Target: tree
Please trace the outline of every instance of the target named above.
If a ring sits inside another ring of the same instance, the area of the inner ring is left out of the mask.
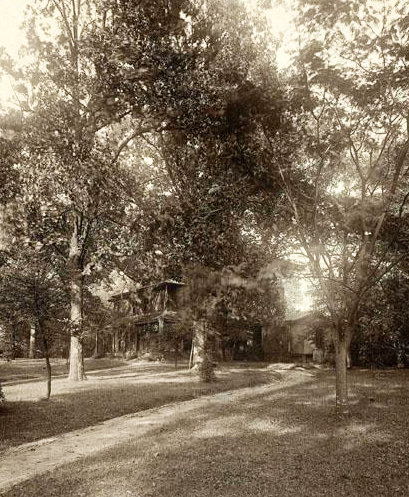
[[[128,3],[106,2],[110,13],[103,30],[93,32],[95,64],[107,69],[102,91],[111,92],[118,102],[124,102],[150,131],[145,137],[162,160],[171,183],[167,194],[150,214],[151,222],[148,226],[151,253],[161,253],[161,270],[180,277],[187,274],[192,263],[205,274],[212,275],[225,266],[241,262],[245,256],[241,219],[248,205],[248,197],[258,192],[260,185],[253,187],[249,177],[258,165],[257,142],[252,141],[255,122],[262,116],[271,129],[280,127],[280,95],[271,53],[268,49],[270,38],[262,27],[262,19],[250,16],[243,2],[232,0],[228,2],[175,2],[159,3],[139,2],[137,6]],[[200,291],[204,302],[213,300],[214,287],[203,285]],[[278,194],[270,183],[270,196]],[[203,287],[210,291],[206,300],[203,295]],[[136,127],[130,138],[138,135],[140,127]]]
[[[185,275],[187,283],[187,298],[185,304],[184,320],[192,322],[193,330],[194,352],[195,357],[194,362],[201,380],[205,382],[210,382],[215,381],[214,366],[215,329],[212,325],[212,319],[219,297],[220,287],[220,274],[214,271],[210,271],[205,267],[193,264],[185,269]]]
[[[20,245],[17,251],[10,253],[0,270],[0,293],[1,297],[0,318],[4,325],[12,326],[18,323],[25,323],[34,328],[39,350],[45,359],[47,372],[47,387],[46,400],[51,396],[51,382],[50,347],[58,331],[66,329],[68,304],[68,296],[62,283],[56,271],[49,253]]]
[[[332,322],[336,359],[336,388],[337,408],[340,413],[348,413],[346,366],[349,343],[356,330],[362,303],[372,288],[406,257],[391,250],[394,244],[385,240],[382,233],[392,214],[402,215],[407,209],[406,167],[409,144],[407,133],[408,112],[405,103],[408,88],[401,76],[406,43],[401,11],[397,16],[380,1],[367,5],[353,0],[348,2],[313,2],[300,4],[299,30],[300,47],[296,62],[297,71],[290,77],[299,76],[291,97],[303,110],[293,122],[292,140],[295,152],[284,146],[278,161],[277,135],[272,135],[266,127],[263,131],[270,156],[270,164],[278,174],[285,193],[285,209],[291,212],[293,238],[309,264],[312,276],[319,288]]]
[[[18,69],[4,60],[3,67],[22,84],[15,88],[20,97],[20,153],[15,165],[24,181],[20,187],[19,202],[29,210],[34,203],[36,215],[29,219],[30,236],[38,243],[53,248],[66,265],[71,298],[70,311],[70,331],[71,337],[69,378],[74,381],[84,379],[82,342],[83,336],[83,300],[85,279],[97,268],[107,251],[114,251],[116,241],[111,228],[116,227],[129,203],[126,194],[136,183],[124,166],[120,167],[120,155],[131,141],[114,132],[115,125],[128,111],[115,104],[113,97],[104,98],[98,93],[105,75],[92,62],[86,39],[91,29],[104,24],[106,12],[99,1],[80,1],[54,0],[50,2],[36,1],[27,19],[28,54],[36,60],[36,65],[24,64]],[[49,37],[50,28],[56,33],[54,44]],[[25,230],[25,219],[20,223]],[[137,186],[132,193],[137,195]]]
[[[1,384],[0,382],[0,406],[5,400],[5,395],[2,389]]]

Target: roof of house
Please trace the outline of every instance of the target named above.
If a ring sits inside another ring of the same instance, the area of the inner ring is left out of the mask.
[[[187,285],[184,283],[178,282],[174,280],[165,280],[158,283],[143,286],[138,288],[134,290],[123,292],[113,295],[107,300],[111,302],[116,302],[122,300],[128,300],[131,296],[136,294],[147,289],[151,289],[156,292],[163,290],[166,288],[170,288],[171,290],[182,287]]]
[[[329,320],[326,316],[321,313],[316,311],[312,311],[312,312],[303,313],[295,318],[286,320],[285,323],[289,325],[295,324],[310,323],[315,323],[313,324],[320,322],[325,323]]]
[[[122,292],[118,294],[113,295],[107,300],[110,302],[116,302],[122,300],[129,299],[130,296],[136,292],[130,291],[125,291],[127,292]]]
[[[169,288],[173,289],[181,287],[186,286],[186,284],[172,280],[166,280],[153,285],[152,286],[154,291],[160,291],[166,288],[167,287],[171,287]]]

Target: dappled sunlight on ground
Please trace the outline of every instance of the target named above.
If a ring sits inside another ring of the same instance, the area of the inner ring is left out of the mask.
[[[19,358],[9,362],[5,360],[0,359],[0,380],[3,385],[16,383],[16,382],[41,380],[46,375],[46,368],[44,359],[23,359]],[[85,368],[87,372],[95,371],[108,368],[112,369],[123,366],[127,364],[125,360],[117,358],[103,358],[99,359],[85,358]],[[67,359],[57,358],[52,358],[50,361],[53,375],[64,376],[68,373]]]
[[[247,427],[250,431],[266,433],[277,436],[287,434],[294,434],[301,431],[301,427],[294,427],[288,426],[284,424],[280,421],[276,419],[258,419],[254,420],[251,420],[247,423]]]
[[[394,384],[400,385],[398,400],[394,396],[395,392],[387,394],[383,383],[365,388],[362,381],[355,384],[354,379],[361,379],[367,373],[353,372],[350,376],[352,402],[350,418],[341,419],[335,415],[333,405],[333,373],[324,374],[315,379],[289,385],[279,381],[270,387],[264,387],[232,400],[235,393],[217,394],[218,402],[214,404],[208,399],[196,407],[192,404],[185,412],[175,406],[174,415],[165,419],[159,424],[140,419],[149,429],[144,435],[89,458],[84,462],[70,464],[56,471],[49,477],[33,480],[5,497],[22,497],[27,489],[34,489],[44,497],[78,495],[98,497],[172,497],[176,496],[217,497],[290,497],[344,497],[407,496],[409,492],[409,457],[408,388],[409,372],[397,372]],[[368,400],[373,392],[377,397],[377,404]],[[384,407],[379,411],[378,404]]]
[[[197,376],[187,369],[178,368],[176,371],[173,366],[158,364],[154,365],[150,363],[146,365],[137,363],[130,366],[111,369],[103,372],[92,372],[87,375],[87,381],[73,383],[64,378],[53,378],[52,383],[52,396],[51,400],[55,400],[59,395],[71,395],[75,393],[104,389],[122,388],[126,385],[131,385],[143,387],[168,383],[177,384],[190,384],[199,383]],[[4,388],[8,401],[24,401],[41,399],[45,393],[45,380],[6,386]],[[243,368],[223,366],[216,371],[217,378],[225,380],[234,379],[236,375],[243,376]],[[246,375],[260,374],[260,368],[252,368],[246,371]]]
[[[215,420],[204,420],[201,425],[197,428],[193,430],[190,436],[196,439],[208,439],[209,437],[220,436],[234,435],[237,430],[237,424],[240,420],[236,416],[227,416],[221,419],[219,418]],[[241,415],[241,422],[246,419],[246,415]]]
[[[270,382],[272,376],[263,368],[254,368],[249,372],[244,368],[237,367],[235,363],[230,374],[228,363],[219,367],[217,373],[218,381],[213,384],[205,384],[199,381],[196,375],[183,368],[174,369],[174,365],[167,363],[136,363],[128,363],[123,367],[106,370],[101,378],[101,371],[90,373],[86,381],[73,383],[64,378],[55,378],[52,382],[52,395],[50,401],[43,401],[46,389],[45,381],[40,381],[4,386],[7,402],[0,412],[1,417],[0,430],[0,451],[9,446],[32,441],[41,438],[88,426],[108,419],[179,401],[187,400],[200,396]]]

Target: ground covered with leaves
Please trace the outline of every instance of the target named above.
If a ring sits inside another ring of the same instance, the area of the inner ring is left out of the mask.
[[[174,402],[192,399],[200,396],[228,390],[266,383],[271,380],[271,374],[262,363],[248,364],[227,364],[217,368],[218,381],[210,384],[200,383],[195,374],[182,367],[175,370],[174,365],[169,363],[148,363],[133,361],[124,366],[93,373],[89,371],[87,381],[71,384],[64,378],[54,379],[52,383],[52,395],[49,401],[41,400],[45,393],[45,382],[33,382],[9,385],[5,384],[4,391],[7,401],[0,409],[0,452],[10,447],[90,426],[108,419]]]
[[[28,495],[61,496],[169,497],[186,495],[199,497],[268,496],[405,496],[409,495],[409,371],[384,370],[380,371],[352,371],[349,376],[351,395],[351,416],[340,420],[334,413],[334,376],[329,371],[307,379],[304,375],[297,384],[287,385],[285,373],[281,379],[274,378],[272,386],[260,394],[222,405],[191,411],[174,422],[166,423],[143,436],[80,461],[66,465],[44,476],[40,476],[10,490],[4,497],[19,497]]]

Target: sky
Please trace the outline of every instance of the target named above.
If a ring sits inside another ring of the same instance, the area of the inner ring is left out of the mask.
[[[0,46],[4,45],[12,56],[17,56],[19,46],[24,38],[23,33],[18,29],[23,21],[25,7],[30,4],[33,0],[0,0]],[[286,8],[283,1],[281,5],[275,8],[271,16],[271,21],[274,30],[280,31],[284,33],[288,30],[289,25],[289,21]],[[246,0],[250,4],[257,0]]]
[[[9,54],[14,58],[18,58],[18,50],[24,40],[24,34],[19,29],[24,19],[24,12],[26,7],[30,0],[0,0],[0,46],[4,46]],[[3,77],[0,81],[0,101],[9,98],[12,93],[12,89],[9,81],[7,77]]]
[[[19,29],[19,27],[23,21],[24,17],[24,11],[26,6],[29,2],[29,0],[0,0],[0,45],[6,46],[7,50],[11,55],[16,56],[22,40],[22,35]]]
[[[30,4],[34,0],[0,0],[0,47],[4,46],[9,54],[13,58],[17,59],[20,46],[24,43],[25,39],[24,32],[19,29],[24,19],[24,13],[26,6]],[[288,33],[289,27],[289,16],[283,2],[279,2],[282,3],[271,12],[270,20],[273,31],[284,36]],[[0,82],[0,102],[12,98],[13,92],[10,82],[6,76]],[[284,66],[288,60],[287,54],[283,50],[278,53],[278,61],[279,65]],[[250,4],[257,0],[244,0]]]

